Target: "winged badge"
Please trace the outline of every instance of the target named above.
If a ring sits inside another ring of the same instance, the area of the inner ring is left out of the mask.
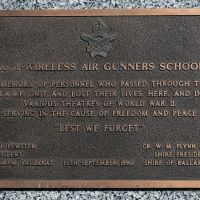
[[[91,34],[87,34],[83,33],[80,38],[88,43],[88,47],[86,48],[87,52],[89,52],[92,58],[93,57],[98,56],[107,57],[108,53],[111,51],[112,47],[111,42],[115,40],[117,38],[117,34],[108,34],[107,31],[107,27],[104,22],[100,19],[98,19],[98,21],[93,27],[93,33]]]

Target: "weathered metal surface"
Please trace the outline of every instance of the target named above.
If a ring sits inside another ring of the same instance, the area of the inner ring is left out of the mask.
[[[93,11],[78,14],[72,11],[59,11],[53,16],[52,11],[44,12],[45,17],[40,10],[38,16],[32,12],[24,12],[24,16],[13,16],[13,12],[2,12],[0,19],[0,129],[1,136],[0,145],[0,187],[108,187],[200,187],[200,150],[200,137],[199,133],[200,125],[200,36],[199,16],[191,16],[192,12],[187,11],[190,16],[184,16],[184,11],[168,11],[169,17],[166,11],[156,11],[158,16],[153,16],[150,9],[144,16],[140,11],[130,11],[124,12],[111,11],[98,15]],[[183,15],[175,17],[176,13]],[[195,15],[200,12],[195,10]]]

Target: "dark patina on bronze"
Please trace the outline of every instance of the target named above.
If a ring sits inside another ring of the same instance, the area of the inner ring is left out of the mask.
[[[200,132],[200,42],[199,9],[162,9],[158,10],[148,9],[137,9],[135,10],[83,10],[33,11],[0,11],[0,18],[0,129],[1,133],[0,148],[0,188],[200,188]]]

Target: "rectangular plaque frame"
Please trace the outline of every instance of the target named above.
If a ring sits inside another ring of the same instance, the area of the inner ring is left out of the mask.
[[[83,180],[85,179],[77,180],[46,180],[41,179],[37,180],[23,179],[14,179],[10,178],[6,180],[0,179],[0,188],[200,188],[200,180],[183,180],[185,179],[177,180],[160,180],[115,180],[109,179],[99,180]],[[125,10],[121,9],[111,10],[108,9],[104,10],[99,9],[97,10],[43,10],[38,10],[30,11],[32,10],[16,11],[0,11],[0,17],[22,17],[28,16],[43,17],[54,16],[78,17],[109,16],[200,16],[200,9],[131,9]]]

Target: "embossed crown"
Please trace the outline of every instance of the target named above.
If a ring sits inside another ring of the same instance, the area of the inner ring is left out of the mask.
[[[93,27],[93,31],[96,36],[100,36],[105,35],[107,31],[106,31],[107,29],[106,25],[104,23],[101,19],[98,19],[98,21]]]

